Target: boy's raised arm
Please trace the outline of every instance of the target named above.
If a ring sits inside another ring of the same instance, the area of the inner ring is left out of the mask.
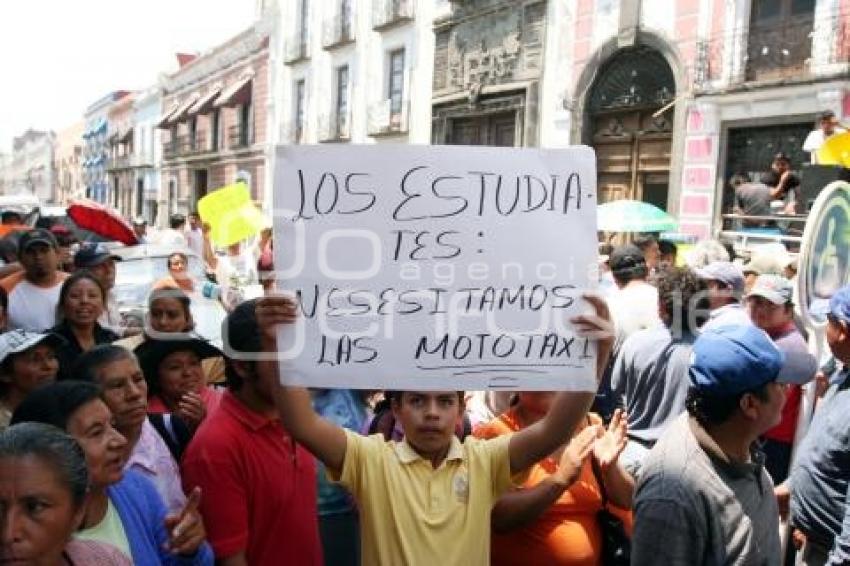
[[[549,411],[545,417],[536,423],[514,434],[511,438],[509,446],[510,467],[512,474],[519,473],[553,452],[571,438],[576,427],[586,416],[595,396],[595,392],[571,391],[563,391],[556,396]],[[614,340],[614,333],[607,305],[601,297],[594,295],[585,295],[585,299],[594,307],[596,315],[580,315],[572,321],[583,335],[597,339],[598,349],[596,370],[597,386],[601,378],[610,356]]]
[[[269,385],[269,390],[274,392],[279,413],[283,424],[296,441],[302,444],[330,470],[340,472],[345,458],[347,441],[344,429],[322,418],[313,410],[310,394],[306,388],[284,386],[280,384],[277,360],[268,361],[257,361],[257,369],[259,378]],[[291,298],[279,295],[269,295],[258,300],[256,306],[257,323],[260,330],[261,340],[264,352],[277,352],[277,325],[282,324],[292,324],[296,317],[296,305]]]

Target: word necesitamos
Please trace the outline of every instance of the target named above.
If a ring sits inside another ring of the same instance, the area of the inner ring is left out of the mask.
[[[399,290],[391,287],[380,290],[345,289],[332,287],[323,293],[318,285],[295,291],[295,300],[304,316],[309,319],[319,316],[332,317],[375,315],[381,316],[423,314],[437,314],[461,312],[491,312],[507,310],[538,311],[546,307],[556,309],[567,309],[576,303],[576,286],[566,284],[549,287],[541,284],[530,286],[521,285],[511,288],[484,287],[452,289],[436,288]]]

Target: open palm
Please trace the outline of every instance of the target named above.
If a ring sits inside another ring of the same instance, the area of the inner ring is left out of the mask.
[[[602,468],[606,469],[615,463],[627,444],[627,417],[621,409],[617,409],[614,414],[605,432],[596,441],[593,448],[594,457]]]

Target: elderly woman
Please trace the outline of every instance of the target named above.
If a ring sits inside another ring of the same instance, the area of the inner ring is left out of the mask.
[[[196,489],[180,512],[169,515],[161,498],[149,480],[132,470],[124,471],[127,440],[113,428],[113,415],[100,396],[102,391],[94,384],[75,381],[52,383],[35,391],[18,407],[13,417],[13,425],[22,422],[41,422],[63,429],[78,442],[85,455],[90,485],[87,507],[82,517],[82,528],[74,534],[75,538],[109,544],[117,548],[135,564],[164,564],[173,565],[214,563],[210,547],[205,542],[205,531],[197,509],[200,494]]]
[[[616,462],[626,443],[626,417],[617,409],[607,430],[602,429],[601,418],[589,414],[585,424],[562,451],[534,465],[521,488],[504,494],[494,506],[491,517],[493,531],[491,561],[495,566],[535,564],[596,566],[602,562],[602,535],[596,514],[604,507],[603,492],[613,505],[620,509],[630,509],[634,487],[632,477]],[[547,392],[519,392],[516,404],[496,419],[476,429],[475,435],[481,438],[492,438],[521,430],[537,422],[548,412],[553,393]]]
[[[0,431],[8,426],[13,412],[25,397],[33,390],[39,386],[55,380],[59,369],[59,363],[55,353],[62,340],[57,335],[37,333],[21,330],[15,330],[0,335]]]
[[[218,356],[222,356],[222,352],[201,338],[182,333],[169,340],[165,334],[156,339],[148,338],[134,350],[148,383],[149,399],[148,412],[153,413],[173,413],[180,417],[192,430],[196,430],[207,414],[217,409],[222,397],[222,392],[207,384],[202,365],[202,360]]]
[[[58,324],[51,331],[64,338],[65,342],[58,352],[60,364],[60,379],[69,379],[71,366],[77,357],[97,345],[114,342],[120,337],[114,332],[102,326],[98,321],[106,305],[107,295],[97,278],[88,271],[78,271],[66,279],[60,290],[58,306]]]
[[[55,566],[76,564],[129,566],[132,562],[115,547],[92,541],[73,540],[72,535],[85,516],[89,479],[84,453],[76,441],[56,427],[39,423],[24,423],[11,427],[0,434],[0,520],[4,527],[4,535],[0,541],[0,563]]]

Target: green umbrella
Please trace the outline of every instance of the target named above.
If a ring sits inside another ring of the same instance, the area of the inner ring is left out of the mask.
[[[675,218],[652,204],[633,200],[618,200],[598,205],[598,230],[608,232],[657,232],[674,231],[678,229],[678,223]]]

